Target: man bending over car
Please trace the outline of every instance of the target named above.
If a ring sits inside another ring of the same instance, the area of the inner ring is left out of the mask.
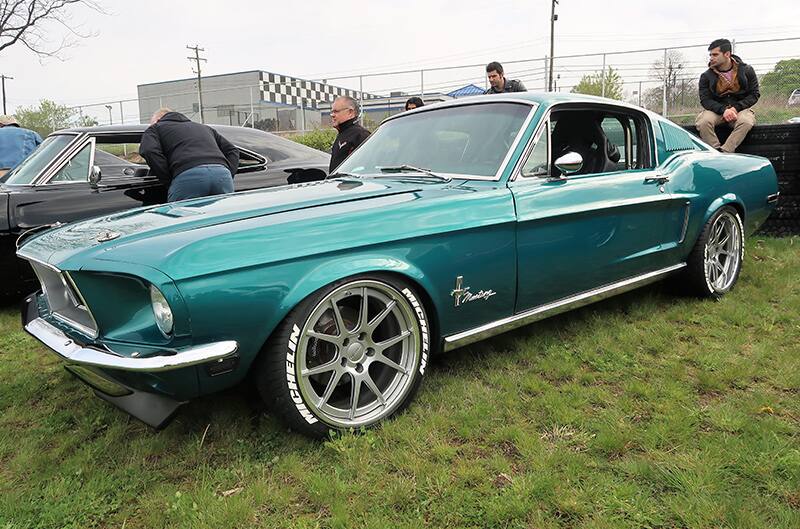
[[[151,170],[168,189],[168,201],[174,201],[234,192],[233,178],[239,163],[239,150],[215,130],[206,125],[193,122],[180,113],[164,108],[157,111],[151,119],[150,125],[143,134],[140,145],[140,154],[147,162]]]

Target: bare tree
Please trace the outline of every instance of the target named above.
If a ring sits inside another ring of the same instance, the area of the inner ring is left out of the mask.
[[[0,0],[0,52],[16,44],[21,44],[40,57],[59,57],[59,52],[73,45],[76,38],[86,38],[93,35],[81,33],[78,26],[72,23],[70,11],[77,7],[85,7],[101,13],[106,13],[95,0]],[[51,42],[49,38],[53,33],[52,26],[61,26],[67,33],[57,42]]]
[[[652,65],[651,76],[661,82],[661,86],[658,90],[658,95],[660,99],[664,87],[666,87],[666,99],[669,107],[673,108],[685,99],[687,89],[686,76],[686,59],[680,51],[676,50],[668,50],[666,56],[666,63],[663,57],[656,60]]]

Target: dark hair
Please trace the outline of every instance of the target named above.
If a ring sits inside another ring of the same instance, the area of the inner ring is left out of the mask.
[[[486,67],[486,72],[488,73],[492,71],[496,71],[498,74],[503,75],[504,71],[502,65],[498,62],[494,61],[489,63]]]
[[[716,39],[708,46],[708,52],[718,47],[722,53],[728,52],[732,52],[732,46],[731,42],[727,39]]]
[[[414,96],[408,99],[405,104],[405,110],[409,110],[409,105],[412,104],[417,108],[424,106],[424,104],[423,100],[419,97]]]

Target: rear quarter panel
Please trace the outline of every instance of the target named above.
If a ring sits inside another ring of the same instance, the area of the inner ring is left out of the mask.
[[[715,211],[727,204],[734,205],[741,214],[746,234],[751,235],[766,220],[774,206],[767,203],[767,197],[778,191],[777,177],[771,164],[767,159],[754,156],[696,151],[677,155],[675,159],[666,164],[664,174],[670,177],[668,187],[673,199],[689,206],[689,218],[684,241],[677,248],[678,255],[684,259],[688,256],[704,225]],[[685,209],[672,208],[673,218],[668,220],[672,230],[682,230]]]

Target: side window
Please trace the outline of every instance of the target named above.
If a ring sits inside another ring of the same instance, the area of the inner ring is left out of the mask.
[[[95,155],[93,164],[98,166],[101,170],[103,179],[142,177],[148,174],[146,162],[139,154],[139,143],[119,143],[115,138],[97,138]]]
[[[267,164],[267,160],[263,156],[251,151],[245,149],[239,148],[239,163],[237,169],[237,174],[258,171],[264,169]]]
[[[96,145],[96,157],[101,152],[106,153],[118,159],[118,164],[146,164],[146,162],[139,154],[139,143],[116,143],[103,139],[98,139]],[[111,161],[111,157],[105,157],[104,160]]]
[[[616,148],[619,153],[619,160],[616,162],[617,170],[621,170],[642,168],[642,162],[638,159],[640,130],[637,120],[633,119],[629,116],[622,115],[606,116],[601,123],[604,133],[611,144]]]
[[[549,134],[549,126],[541,134],[529,156],[522,168],[521,177],[545,177],[549,175],[549,160],[548,156]]]
[[[608,140],[617,150],[619,154],[619,159],[615,162],[616,170],[623,170],[627,169],[627,137],[628,131],[623,125],[623,121],[628,118],[605,117],[601,122],[601,126],[605,135]]]
[[[639,121],[626,116],[619,119],[624,123],[627,130],[627,137],[628,143],[626,146],[626,153],[630,154],[626,156],[627,162],[628,169],[638,169],[643,168],[643,162],[639,156],[639,141],[641,133]]]
[[[88,143],[61,168],[50,181],[51,183],[58,182],[73,182],[88,181],[89,170],[91,159],[92,143]]]
[[[630,155],[630,168],[636,168],[634,169],[642,168],[642,163],[639,157],[639,138],[640,134],[639,125],[636,120],[629,120],[630,124],[630,136],[631,140]]]

